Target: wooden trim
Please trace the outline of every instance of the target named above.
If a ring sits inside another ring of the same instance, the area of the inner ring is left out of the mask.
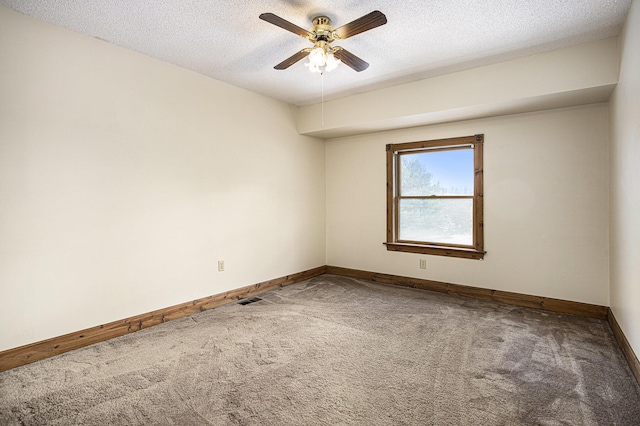
[[[475,134],[472,136],[458,137],[441,139],[415,142],[407,142],[387,145],[387,150],[397,151],[400,150],[413,150],[426,149],[440,147],[445,147],[468,144],[470,145],[483,142],[483,140],[478,140]]]
[[[473,240],[476,251],[484,253],[484,218],[483,213],[484,209],[483,194],[484,189],[483,178],[483,149],[484,135],[476,135],[476,139],[477,143],[474,148],[474,165],[477,167],[474,171],[474,184],[475,190],[473,208],[473,220],[474,232],[475,232]]]
[[[312,278],[326,273],[326,265],[317,268],[293,274],[199,299],[102,325],[90,328],[0,352],[0,372],[67,352],[76,349],[130,333],[169,321],[221,306],[229,303]]]
[[[397,206],[393,207],[395,202],[394,197],[395,190],[394,185],[394,170],[395,172],[394,161],[395,154],[391,144],[386,146],[386,177],[387,215],[387,242],[393,242],[394,235],[397,234],[397,229],[393,230],[396,222],[394,218],[395,212],[397,210]]]
[[[386,145],[386,200],[387,204],[386,241],[385,245],[388,251],[405,252],[472,259],[483,259],[485,254],[484,248],[483,185],[483,156],[484,134],[477,134],[472,136],[414,142],[391,144]],[[403,191],[399,186],[400,177],[399,162],[399,156],[430,149],[446,150],[451,149],[463,149],[466,145],[474,147],[474,194],[470,196],[403,196],[399,194]],[[451,246],[432,243],[403,241],[398,239],[399,230],[398,215],[400,199],[457,199],[468,198],[473,200],[473,210],[472,214],[473,228],[473,241],[472,246]]]
[[[393,243],[383,243],[387,248],[388,251],[396,251],[431,255],[435,255],[473,259],[483,259],[486,252],[482,251],[478,251],[473,248],[468,248],[440,245],[439,246],[422,244],[417,244],[398,242]]]
[[[206,310],[325,274],[331,274],[393,285],[416,288],[458,296],[556,312],[566,313],[603,320],[607,320],[636,380],[640,383],[640,362],[615,318],[610,308],[602,306],[570,301],[474,287],[428,280],[377,273],[333,266],[323,266],[309,270],[270,280],[200,299],[83,330],[0,352],[0,372],[8,370],[83,347]]]
[[[429,280],[364,271],[332,266],[327,266],[327,274],[331,274],[366,280],[381,283],[427,290],[459,296],[525,307],[545,310],[554,312],[565,313],[603,320],[607,320],[607,307],[578,302],[550,298],[468,286]]]
[[[640,362],[634,351],[619,325],[611,309],[608,307],[608,322],[615,338],[622,351],[623,354],[626,359],[631,371],[635,377],[636,381],[640,384]]]

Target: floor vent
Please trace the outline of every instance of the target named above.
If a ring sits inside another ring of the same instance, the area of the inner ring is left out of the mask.
[[[250,298],[244,299],[238,302],[238,304],[245,305],[260,301],[262,300],[261,298],[257,297],[254,297]]]

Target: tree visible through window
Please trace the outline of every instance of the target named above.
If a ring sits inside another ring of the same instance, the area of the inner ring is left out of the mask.
[[[388,202],[387,235],[386,247],[390,250],[473,258],[482,258],[484,254],[482,228],[482,157],[483,135],[431,141],[387,145],[387,152]]]

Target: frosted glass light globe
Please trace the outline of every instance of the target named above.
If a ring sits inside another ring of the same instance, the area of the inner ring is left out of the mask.
[[[303,64],[308,67],[311,72],[318,73],[322,73],[321,69],[317,66],[310,62]]]
[[[309,60],[310,62],[318,67],[325,65],[326,61],[325,53],[324,49],[320,47],[315,47],[317,48],[312,49],[310,53],[309,54]]]
[[[336,59],[333,53],[329,53],[326,57],[326,71],[329,72],[337,68],[341,61],[338,59]]]

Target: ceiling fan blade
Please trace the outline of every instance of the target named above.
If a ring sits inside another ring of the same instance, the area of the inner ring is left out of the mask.
[[[272,13],[264,13],[260,15],[259,14],[259,18],[265,21],[284,29],[302,37],[307,38],[313,36],[310,32]]]
[[[360,72],[368,68],[369,64],[365,61],[356,56],[350,52],[338,46],[334,52],[334,57],[338,59],[348,66],[355,70],[355,71]]]
[[[277,70],[283,70],[287,68],[309,55],[309,52],[312,50],[309,48],[305,48],[286,59],[274,67]]]
[[[345,39],[385,24],[387,23],[387,18],[381,11],[374,11],[338,28],[334,32],[341,39]]]

